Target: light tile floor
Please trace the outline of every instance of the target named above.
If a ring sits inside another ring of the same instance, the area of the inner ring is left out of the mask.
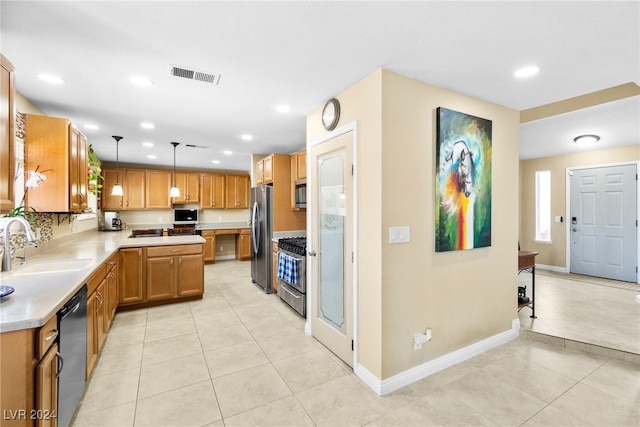
[[[550,344],[522,337],[383,397],[378,397],[356,378],[351,369],[302,330],[304,322],[274,295],[266,295],[249,281],[250,267],[248,262],[224,261],[206,267],[205,299],[199,301],[127,312],[117,314],[75,419],[73,426],[388,426],[470,425],[549,426],[640,426],[640,364]]]

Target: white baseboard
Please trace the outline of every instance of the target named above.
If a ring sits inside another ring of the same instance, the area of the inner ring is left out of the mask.
[[[504,344],[518,337],[520,328],[520,320],[517,318],[512,321],[512,327],[511,329],[445,355],[395,375],[382,381],[360,364],[355,365],[354,372],[364,383],[380,396],[385,395],[424,378],[499,346]]]
[[[565,267],[554,266],[541,264],[536,263],[536,268],[555,272],[562,273],[569,273],[569,269]]]

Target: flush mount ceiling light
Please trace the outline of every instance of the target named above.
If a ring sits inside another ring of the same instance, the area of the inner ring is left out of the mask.
[[[586,135],[581,135],[574,138],[574,142],[579,146],[585,148],[586,148],[590,147],[594,145],[599,141],[600,137],[596,135],[592,134],[584,134]]]
[[[541,67],[534,65],[530,65],[532,66],[526,66],[519,69],[514,72],[514,76],[517,78],[523,78],[530,77],[539,73],[541,69],[539,68]]]
[[[114,186],[113,187],[111,194],[113,196],[123,196],[123,189],[119,182],[119,141],[124,137],[118,136],[112,136],[112,138],[114,138],[116,142],[116,157],[117,161],[116,178],[116,182]]]
[[[44,81],[49,83],[56,84],[62,84],[67,83],[63,79],[57,76],[42,73],[38,75],[39,78]]]
[[[144,87],[149,87],[154,85],[154,82],[149,79],[142,77],[136,76],[132,76],[130,79],[131,83],[132,83],[137,86]]]
[[[180,144],[177,142],[171,142],[171,145],[173,145],[174,151],[173,172],[173,185],[170,190],[169,196],[173,198],[178,197],[180,197],[180,191],[176,184],[176,147]]]
[[[139,125],[143,128],[148,129],[154,129],[155,127],[156,126],[152,123],[148,122],[143,122]]]

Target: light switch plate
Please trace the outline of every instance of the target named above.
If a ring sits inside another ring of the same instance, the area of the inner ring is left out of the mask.
[[[410,226],[401,226],[399,227],[389,227],[389,242],[390,244],[410,242]]]

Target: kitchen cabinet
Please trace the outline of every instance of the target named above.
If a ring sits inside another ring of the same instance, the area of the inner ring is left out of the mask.
[[[240,233],[236,237],[236,258],[239,260],[247,260],[251,259],[251,238],[250,229],[241,229]]]
[[[180,191],[180,196],[172,199],[172,203],[198,203],[200,200],[200,175],[196,173],[176,172],[176,185]]]
[[[103,174],[104,180],[102,198],[102,210],[140,210],[145,209],[146,195],[146,170],[142,169],[120,169],[119,171],[110,169],[104,169]],[[124,196],[111,196],[111,191],[115,182],[119,182],[123,189]]]
[[[172,185],[172,174],[170,171],[150,170],[146,170],[146,186],[145,190],[146,196],[146,200],[145,207],[148,209],[171,209],[172,205],[169,195],[169,191]]]
[[[215,230],[201,230],[201,237],[205,238],[204,249],[204,262],[215,262]]]
[[[58,344],[53,344],[37,365],[35,374],[36,380],[36,413],[31,415],[35,415],[35,423],[36,427],[53,427],[57,426],[58,390],[58,368],[59,370],[58,348]]]
[[[226,209],[248,209],[249,205],[249,176],[226,175]]]
[[[301,209],[296,206],[296,183],[301,180],[306,180],[306,150],[302,150],[292,154],[290,159],[291,177],[291,208],[297,210]]]
[[[62,118],[27,114],[25,121],[26,125],[25,142],[25,171],[40,171],[48,178],[39,187],[28,192],[26,204],[31,208],[41,212],[83,212],[88,208],[87,141],[83,134],[73,126],[69,120]]]
[[[166,300],[178,297],[182,297],[202,295],[204,291],[204,262],[202,245],[189,245],[161,246],[147,248],[146,267],[146,273],[147,301]]]
[[[203,209],[212,208],[220,209],[225,208],[225,176],[217,174],[210,174],[201,174],[200,179],[200,189],[201,193],[200,200],[200,205]]]
[[[271,182],[273,197],[273,232],[283,231],[302,230],[306,229],[306,209],[292,209],[292,201],[294,196],[292,182],[292,175],[291,156],[287,154],[273,154],[269,156],[271,167]],[[298,161],[302,161],[301,157]]]
[[[273,179],[273,160],[274,154],[267,156],[257,162],[256,167],[256,185],[259,185],[271,183]]]
[[[118,301],[120,305],[126,305],[138,303],[142,303],[145,299],[144,290],[144,261],[142,248],[127,248],[119,250],[118,271],[119,293]]]
[[[277,295],[278,289],[278,282],[277,278],[278,266],[278,242],[272,242],[272,285],[273,293]]]
[[[0,213],[10,212],[15,207],[14,202],[15,154],[14,150],[15,140],[15,74],[13,65],[9,60],[0,54]]]

